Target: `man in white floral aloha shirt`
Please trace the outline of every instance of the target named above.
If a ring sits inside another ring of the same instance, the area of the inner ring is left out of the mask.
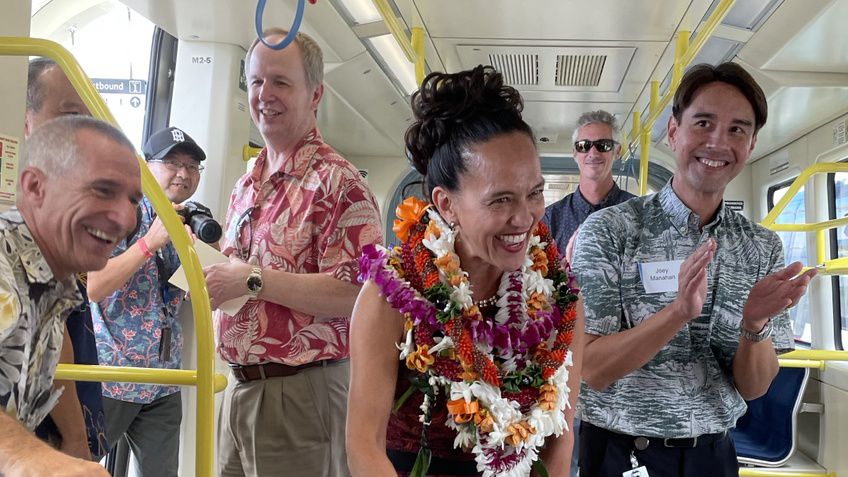
[[[703,64],[688,70],[676,92],[668,125],[669,146],[675,152],[677,169],[671,181],[656,194],[637,198],[590,215],[578,234],[573,266],[585,300],[586,343],[580,399],[581,431],[580,475],[586,477],[627,475],[643,466],[652,477],[738,476],[736,453],[729,431],[746,411],[745,401],[764,395],[778,371],[777,354],[793,348],[792,332],[786,309],[798,302],[815,271],[796,277],[803,266],[798,262],[785,266],[781,243],[777,235],[724,206],[723,195],[727,184],[743,170],[767,116],[766,96],[751,76],[735,62],[715,66]]]
[[[115,246],[136,224],[135,208],[141,198],[140,171],[133,146],[121,132],[108,124],[88,117],[65,117],[48,122],[30,136],[19,167],[16,207],[0,215],[0,405],[5,412],[0,412],[0,475],[108,476],[99,464],[72,457],[50,448],[30,433],[55,405],[60,393],[53,390],[52,383],[63,340],[64,321],[73,308],[83,301],[74,279],[76,273],[103,268]]]

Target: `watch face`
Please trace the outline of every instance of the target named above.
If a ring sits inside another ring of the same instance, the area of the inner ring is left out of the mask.
[[[260,276],[250,275],[247,280],[247,288],[252,292],[257,292],[261,289],[262,285],[262,280]]]

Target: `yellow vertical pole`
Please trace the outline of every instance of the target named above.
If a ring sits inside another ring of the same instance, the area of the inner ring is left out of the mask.
[[[640,139],[640,178],[639,182],[640,188],[640,195],[643,196],[648,193],[648,170],[650,150],[650,139],[651,129],[641,128]]]
[[[825,253],[826,245],[825,235],[826,229],[820,229],[816,231],[816,252],[817,262],[809,265],[814,266],[824,263],[826,259],[826,251]]]
[[[683,60],[684,56],[689,45],[689,40],[690,32],[686,30],[680,30],[676,38],[675,56],[672,74],[672,82],[670,87],[672,91],[676,90],[682,77],[686,65]]]
[[[649,117],[655,117],[659,104],[659,89],[660,85],[659,81],[653,80],[650,83],[650,92],[649,113]]]
[[[640,144],[640,160],[639,187],[640,195],[644,195],[647,194],[647,179],[648,171],[647,156],[643,155],[646,151],[643,139],[643,134],[641,120],[641,111],[633,111],[633,121],[634,127],[632,131],[632,139],[639,138]]]
[[[425,54],[424,29],[421,27],[412,27],[412,36],[411,41],[413,49],[415,53],[415,75],[417,84],[421,85],[425,76]]]

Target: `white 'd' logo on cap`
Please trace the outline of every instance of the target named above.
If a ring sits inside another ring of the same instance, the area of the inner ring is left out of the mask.
[[[175,142],[184,142],[185,140],[184,134],[181,130],[177,129],[174,129],[170,132],[172,133],[172,137]]]

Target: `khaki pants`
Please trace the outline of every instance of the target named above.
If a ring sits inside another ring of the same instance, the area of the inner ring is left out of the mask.
[[[223,407],[219,419],[218,454],[221,477],[261,476],[312,477],[348,477],[344,438],[349,374],[349,361],[344,361],[321,367],[308,368],[295,375],[240,383],[231,377],[230,384],[225,392]]]

